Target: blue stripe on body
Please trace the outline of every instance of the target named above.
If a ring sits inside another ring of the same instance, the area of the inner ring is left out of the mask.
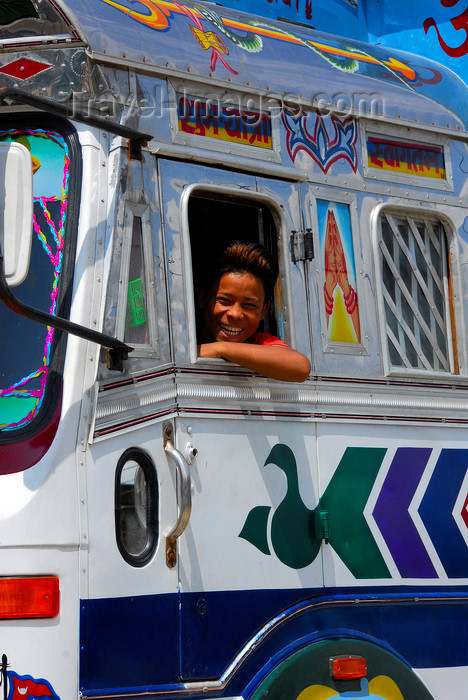
[[[107,689],[113,687],[126,687],[177,683],[179,679],[178,659],[179,655],[179,622],[177,594],[157,595],[85,600],[81,601],[80,626],[80,689]]]
[[[198,680],[219,679],[242,649],[266,623],[285,610],[286,614],[239,667],[227,684],[224,695],[241,695],[261,668],[272,665],[295,649],[331,636],[359,638],[374,641],[403,659],[413,668],[468,666],[468,588],[444,588],[427,586],[422,588],[409,587],[351,588],[328,590],[325,597],[320,589],[185,593],[181,595],[182,680],[178,672],[178,594],[82,601],[82,642],[80,687],[85,691],[118,688],[143,688],[155,690],[160,687]]]

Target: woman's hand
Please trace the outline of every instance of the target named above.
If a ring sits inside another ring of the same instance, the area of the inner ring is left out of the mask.
[[[218,347],[222,343],[216,342],[210,343],[205,343],[198,346],[198,356],[208,358],[223,358],[221,351]]]

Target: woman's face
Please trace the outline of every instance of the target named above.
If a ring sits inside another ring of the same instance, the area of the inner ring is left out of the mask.
[[[265,302],[265,295],[262,281],[249,273],[226,273],[212,287],[202,306],[204,310],[204,330],[206,337],[214,341],[224,341],[242,343],[247,341],[257,330],[259,323],[264,317],[270,304]]]

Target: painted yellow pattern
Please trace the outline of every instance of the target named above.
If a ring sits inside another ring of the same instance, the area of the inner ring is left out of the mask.
[[[359,343],[351,318],[346,309],[340,288],[336,288],[336,292],[334,298],[334,305],[332,315],[329,322],[329,338],[331,342]]]
[[[215,33],[211,31],[205,32],[202,31],[196,27],[189,25],[194,35],[204,50],[208,50],[209,48],[213,47],[225,54],[230,54],[223,40]]]
[[[366,698],[372,698],[372,700],[405,700],[398,687],[392,679],[386,676],[381,675],[376,677],[369,683],[368,692],[357,691],[353,693],[347,690],[346,694],[340,694],[331,688],[321,685],[312,685],[304,689],[299,695],[296,700],[329,700],[332,698],[346,698],[346,700],[363,700]]]
[[[401,161],[394,165],[392,165],[384,161],[382,167],[382,171],[390,172],[394,172],[415,177],[420,177],[442,179],[446,179],[446,172],[445,168],[436,169],[422,166],[420,167]],[[371,168],[376,168],[374,160],[373,162],[371,155],[368,158],[368,166]]]
[[[172,5],[172,3],[158,2],[157,4],[151,0],[139,0],[140,3],[147,7],[151,14],[144,14],[130,9],[125,6],[111,0],[103,0],[103,2],[112,6],[128,15],[134,19],[156,30],[163,30],[168,28],[169,24],[168,18],[171,12],[171,7],[166,9],[159,7],[162,5]]]
[[[297,699],[298,700],[328,700],[328,699],[338,695],[338,693],[330,688],[320,685],[312,685],[307,688],[301,692]]]
[[[372,680],[369,685],[369,690],[378,696],[380,696],[389,700],[404,700],[404,698],[395,682],[387,676],[381,675]]]

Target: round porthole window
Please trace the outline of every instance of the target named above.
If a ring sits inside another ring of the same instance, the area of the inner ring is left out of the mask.
[[[150,560],[156,549],[158,538],[158,493],[156,471],[152,460],[148,454],[139,448],[130,448],[124,452],[118,462],[115,481],[115,521],[117,545],[121,554],[126,561],[133,566],[142,566]]]

